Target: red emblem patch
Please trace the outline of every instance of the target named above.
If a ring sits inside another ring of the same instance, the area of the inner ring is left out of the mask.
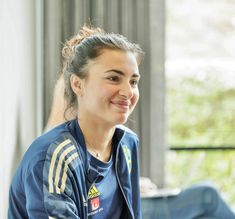
[[[99,208],[100,206],[100,198],[98,197],[91,199],[91,210],[93,211]]]

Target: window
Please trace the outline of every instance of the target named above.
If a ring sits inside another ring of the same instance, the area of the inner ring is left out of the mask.
[[[199,181],[206,180],[213,181],[224,194],[229,202],[235,204],[235,192],[231,192],[235,178],[235,171],[233,158],[235,154],[235,52],[235,1],[203,0],[167,0],[166,48],[166,68],[167,86],[168,130],[168,143],[172,150],[169,151],[167,157],[167,182],[168,186],[178,186],[183,187]]]

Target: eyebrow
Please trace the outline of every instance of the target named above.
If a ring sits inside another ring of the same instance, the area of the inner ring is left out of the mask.
[[[113,72],[114,72],[120,75],[124,76],[126,74],[124,72],[116,69],[112,69],[108,70],[104,73]],[[136,73],[133,73],[132,77],[139,78],[140,78],[140,74]]]

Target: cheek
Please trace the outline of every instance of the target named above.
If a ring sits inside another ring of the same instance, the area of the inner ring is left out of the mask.
[[[108,100],[108,102],[112,100],[113,99],[115,99],[118,94],[119,90],[117,89],[113,86],[108,86],[104,87],[105,86],[101,87],[101,89],[99,89],[100,96],[102,97],[103,101],[107,102]],[[103,87],[105,89],[102,89]]]
[[[137,90],[133,93],[133,97],[131,98],[131,102],[134,107],[137,103],[139,99],[139,90]]]
[[[107,89],[103,89],[101,88],[98,90],[96,90],[96,98],[95,102],[94,100],[90,100],[97,103],[96,104],[100,105],[101,107],[105,107],[106,105],[110,103],[110,102],[113,98],[115,96],[114,92],[111,91]]]

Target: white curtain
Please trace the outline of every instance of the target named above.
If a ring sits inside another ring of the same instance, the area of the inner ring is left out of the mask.
[[[22,154],[36,136],[36,121],[35,98],[36,100],[35,79],[36,74],[35,69],[35,9],[33,1],[27,0],[16,1],[12,0],[1,0],[1,7],[0,17],[1,21],[1,70],[1,105],[0,109],[1,127],[1,152],[0,193],[0,218],[7,218],[8,194],[9,185],[17,164],[21,158]]]

